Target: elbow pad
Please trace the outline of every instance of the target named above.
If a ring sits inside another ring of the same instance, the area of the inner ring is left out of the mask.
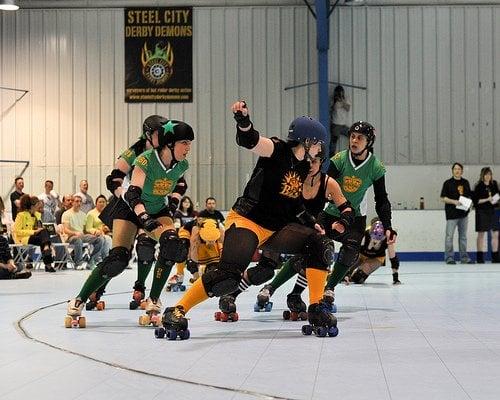
[[[237,125],[237,128],[236,141],[238,145],[244,147],[248,149],[252,149],[256,146],[258,142],[260,137],[259,132],[252,128],[248,131],[241,131]]]
[[[118,169],[114,169],[110,172],[112,173],[106,177],[106,186],[109,191],[113,194],[116,189],[120,187],[126,174],[122,171]]]
[[[132,209],[133,211],[138,204],[143,204],[143,202],[141,198],[142,193],[142,189],[138,186],[130,185],[127,191],[124,196],[124,198]]]
[[[173,193],[177,193],[181,195],[183,197],[186,192],[188,187],[186,182],[184,178],[182,176],[177,182],[177,183],[173,190]]]

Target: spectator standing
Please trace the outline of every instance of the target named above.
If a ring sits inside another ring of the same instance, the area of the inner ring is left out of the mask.
[[[15,190],[10,196],[11,206],[12,220],[14,220],[15,221],[18,210],[19,212],[20,204],[20,199],[25,193],[23,192],[24,186],[24,179],[21,177],[16,177],[15,180]]]
[[[45,223],[56,223],[56,216],[55,216],[57,208],[60,206],[59,194],[53,190],[54,184],[52,180],[46,180],[44,187],[44,192],[37,197],[43,202],[43,206],[42,221]]]
[[[205,202],[205,209],[200,212],[198,216],[198,217],[203,218],[209,218],[213,219],[217,221],[219,226],[223,226],[225,218],[224,217],[220,211],[216,209],[216,199],[213,197],[208,197]]]
[[[94,202],[92,198],[88,193],[88,181],[83,179],[80,183],[80,192],[76,193],[81,199],[81,211],[85,213],[86,214],[95,207],[95,206]]]
[[[492,262],[498,262],[498,220],[495,216],[495,210],[493,197],[499,193],[498,183],[493,180],[492,170],[488,167],[482,167],[480,174],[480,178],[474,189],[474,202],[476,210],[475,217],[475,229],[477,233],[477,248],[476,259],[477,263],[484,264],[484,255],[487,250],[485,238],[488,231],[491,231]]]
[[[445,248],[445,260],[447,264],[456,264],[454,257],[453,240],[455,229],[458,228],[459,244],[460,258],[462,264],[470,264],[474,262],[469,257],[467,251],[467,235],[468,215],[470,208],[466,210],[457,207],[464,205],[459,201],[460,195],[471,200],[473,195],[468,181],[462,177],[463,173],[463,165],[455,161],[452,167],[452,177],[444,182],[441,192],[441,201],[445,202],[446,225]]]
[[[330,132],[330,139],[329,158],[333,157],[336,152],[336,147],[338,140],[341,135],[348,137],[349,135],[349,127],[351,124],[349,114],[351,106],[351,102],[346,95],[343,87],[339,85],[334,89],[330,112],[331,121]]]

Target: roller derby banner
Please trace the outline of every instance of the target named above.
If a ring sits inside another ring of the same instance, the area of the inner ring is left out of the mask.
[[[167,103],[178,102],[193,102],[192,74],[192,37],[193,33],[192,12],[192,7],[162,7],[158,8],[125,8],[125,101],[133,103],[140,102],[163,102]]]

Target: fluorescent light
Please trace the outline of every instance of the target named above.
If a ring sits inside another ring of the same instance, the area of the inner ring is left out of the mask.
[[[19,6],[15,4],[15,0],[0,0],[0,10],[11,11],[15,11],[19,9]]]

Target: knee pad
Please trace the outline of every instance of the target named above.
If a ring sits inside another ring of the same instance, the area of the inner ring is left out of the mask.
[[[324,270],[328,270],[333,262],[334,260],[334,241],[326,236],[315,232],[309,236],[305,245],[304,253],[306,266]]]
[[[160,246],[160,256],[163,261],[184,262],[187,258],[189,250],[189,242],[185,239],[180,239],[177,234],[176,230],[165,230],[161,235],[159,240]]]
[[[353,238],[347,238],[344,241],[339,253],[338,261],[344,265],[350,267],[354,266],[357,262],[359,257],[359,245],[358,241]]]
[[[306,261],[303,255],[293,255],[288,261],[290,264],[292,268],[295,273],[300,273],[305,267],[306,269]]]
[[[108,255],[98,266],[99,271],[102,277],[108,279],[112,278],[120,274],[127,266],[130,259],[131,253],[127,248],[123,247],[116,247],[111,249]]]
[[[137,254],[138,262],[140,264],[149,264],[155,262],[155,247],[157,242],[146,234],[142,232],[137,238],[136,250]]]
[[[235,292],[238,288],[239,283],[241,279],[241,273],[237,265],[230,265],[220,262],[218,267],[211,269],[207,272],[206,270],[202,276],[202,280],[205,290],[210,297],[216,296],[218,297]]]
[[[366,273],[359,269],[356,269],[353,273],[350,278],[351,281],[357,284],[361,284],[365,282],[369,275],[366,274]]]
[[[198,272],[198,263],[190,259],[186,261],[186,269],[192,274]]]
[[[271,259],[266,257],[262,257],[258,264],[255,266],[247,269],[247,274],[249,282],[253,285],[260,285],[266,282],[274,277],[274,270],[278,267],[278,263]]]

